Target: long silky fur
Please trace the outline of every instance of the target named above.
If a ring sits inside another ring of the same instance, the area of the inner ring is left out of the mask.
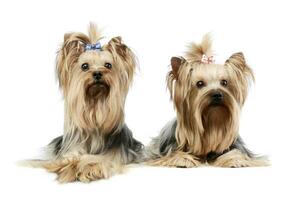
[[[133,78],[137,64],[135,55],[123,42],[121,37],[114,37],[107,44],[103,45],[101,51],[85,51],[85,44],[94,44],[100,40],[102,36],[96,25],[91,23],[87,35],[78,32],[68,33],[64,35],[64,42],[57,54],[56,65],[57,75],[60,87],[62,91],[65,105],[65,110],[64,131],[63,135],[56,138],[46,147],[46,160],[31,161],[32,166],[38,166],[43,167],[50,171],[58,174],[58,180],[61,182],[69,182],[78,180],[86,182],[103,178],[107,178],[112,175],[121,171],[122,166],[133,162],[137,162],[142,152],[143,146],[140,142],[134,139],[130,130],[125,123],[124,116],[124,106],[127,94]],[[89,96],[89,87],[95,83],[93,79],[93,72],[100,70],[102,74],[101,81],[102,86],[98,86],[96,96]],[[90,69],[87,71],[81,71],[81,62],[90,62]],[[109,69],[97,63],[108,62],[112,62],[112,67]]]
[[[177,122],[175,119],[166,124],[166,125],[162,130],[158,136],[154,138],[153,139],[150,144],[146,147],[144,154],[144,161],[155,160],[163,157],[166,156],[172,152],[176,151],[178,148],[178,144],[175,137],[176,134]],[[268,158],[255,154],[250,150],[249,150],[244,142],[240,136],[237,136],[228,149],[227,149],[222,152],[218,153],[214,152],[210,152],[204,157],[206,162],[210,162],[214,161],[220,156],[232,150],[237,149],[250,158],[259,159],[263,160]]]
[[[90,152],[90,154],[104,154],[114,149],[121,149],[122,155],[123,163],[127,164],[128,163],[137,162],[139,159],[142,152],[143,146],[140,142],[133,138],[132,131],[125,125],[121,129],[114,133],[103,136],[98,134],[92,135],[92,137],[85,141],[81,141],[80,138],[75,138],[77,144],[83,143],[82,148],[84,152]],[[64,136],[59,136],[51,141],[51,142],[48,146],[51,152],[53,157],[59,157],[62,155],[64,146],[63,142]],[[97,147],[93,147],[92,145],[97,145]],[[73,140],[75,139],[67,139],[69,140]],[[95,144],[93,144],[93,140]]]
[[[267,164],[263,158],[257,156],[247,149],[239,135],[239,118],[241,110],[247,96],[249,86],[254,79],[253,72],[247,64],[242,53],[235,53],[222,65],[202,63],[202,56],[205,55],[209,57],[213,55],[212,46],[212,41],[208,33],[203,38],[201,43],[191,43],[188,47],[185,57],[172,57],[171,62],[172,69],[167,76],[167,84],[177,115],[176,119],[167,124],[162,130],[159,136],[155,137],[146,149],[145,160],[158,160],[153,162],[159,165],[173,166],[175,157],[179,166],[183,163],[187,163],[187,167],[200,165],[196,164],[199,159],[203,162],[212,162],[221,157],[216,164],[236,167],[261,165],[263,163]],[[206,87],[199,90],[195,85],[195,76],[208,76],[215,77],[216,70],[220,70],[224,75],[228,74],[230,85],[227,87],[218,86],[217,90],[221,91],[224,96],[223,106],[216,107],[210,106],[211,94],[216,88],[214,87]],[[239,158],[247,160],[247,162],[240,164],[233,161],[227,163],[226,159],[232,159]],[[187,154],[182,154],[183,160],[178,159],[183,152]],[[192,158],[187,156],[189,155],[195,156]],[[250,162],[251,159],[255,161]]]
[[[62,142],[62,147],[56,157],[63,155],[74,149],[93,154],[100,151],[105,144],[105,138],[121,132],[124,127],[124,104],[129,87],[132,81],[136,63],[135,56],[127,46],[123,44],[120,37],[113,38],[108,44],[103,46],[103,50],[110,52],[113,56],[115,65],[114,68],[115,72],[110,73],[105,80],[109,84],[110,88],[109,94],[105,99],[92,102],[86,100],[86,94],[78,95],[85,91],[87,76],[82,77],[82,71],[74,71],[72,77],[70,74],[79,57],[83,53],[83,45],[90,43],[95,43],[102,37],[96,25],[91,23],[89,29],[89,36],[79,33],[71,33],[66,35],[64,43],[61,49],[58,53],[57,60],[57,66],[58,78],[62,88],[65,100],[65,115],[64,134]],[[88,143],[89,148],[85,147]],[[91,56],[94,56],[91,51]]]

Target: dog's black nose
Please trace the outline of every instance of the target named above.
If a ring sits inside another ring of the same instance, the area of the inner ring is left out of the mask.
[[[213,93],[212,94],[211,96],[213,101],[215,102],[219,102],[223,100],[223,93],[219,91],[217,91]]]
[[[101,79],[102,75],[102,73],[98,71],[94,72],[93,73],[93,77],[95,81],[99,81]]]

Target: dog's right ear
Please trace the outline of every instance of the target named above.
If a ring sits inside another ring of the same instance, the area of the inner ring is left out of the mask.
[[[186,62],[186,60],[182,57],[172,57],[171,60],[172,73],[175,79],[177,79],[178,73],[180,68],[182,64]]]
[[[58,76],[59,85],[63,90],[65,92],[67,88],[68,80],[69,82],[69,75],[73,65],[76,63],[79,57],[84,51],[84,44],[90,43],[89,42],[89,38],[85,35],[81,33],[66,33],[64,36],[64,41],[62,45],[57,54],[56,62],[57,78]]]

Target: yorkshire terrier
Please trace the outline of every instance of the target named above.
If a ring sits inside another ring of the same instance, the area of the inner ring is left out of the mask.
[[[201,44],[191,43],[184,57],[171,57],[171,64],[172,69],[167,76],[167,83],[177,114],[177,118],[166,125],[161,132],[159,136],[155,138],[147,148],[148,164],[161,166],[190,168],[208,164],[213,166],[222,167],[247,167],[268,165],[267,159],[257,156],[246,148],[239,134],[239,116],[242,108],[247,96],[249,84],[255,79],[252,71],[246,63],[243,53],[239,52],[234,54],[223,64],[214,64],[214,59],[212,49],[212,42],[208,34],[203,37]]]
[[[64,135],[56,138],[48,145],[47,150],[50,159],[39,161],[32,161],[32,165],[46,168],[48,171],[56,173],[60,182],[70,182],[75,181],[88,182],[99,179],[107,178],[117,173],[121,173],[125,164],[136,162],[143,148],[142,144],[133,138],[132,133],[126,125],[124,121],[124,105],[129,88],[131,84],[136,67],[136,58],[130,48],[122,42],[121,37],[114,37],[106,44],[102,46],[99,41],[102,38],[98,29],[94,24],[90,24],[88,35],[77,32],[64,34],[64,42],[58,53],[57,58],[56,66],[59,85],[62,90],[65,106]]]

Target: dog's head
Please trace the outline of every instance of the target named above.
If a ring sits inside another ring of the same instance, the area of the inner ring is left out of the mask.
[[[252,71],[248,66],[242,53],[235,53],[223,64],[214,64],[213,58],[210,47],[211,43],[207,35],[203,40],[201,44],[192,44],[186,55],[186,59],[182,57],[173,57],[171,60],[172,69],[168,75],[167,79],[169,88],[178,114],[179,124],[187,130],[186,134],[190,133],[199,134],[209,134],[212,132],[224,132],[221,134],[237,134],[239,114],[241,108],[245,101],[247,95],[249,83],[253,80],[253,75]],[[193,138],[194,136],[183,135],[184,140],[189,140],[185,137]],[[231,141],[235,138],[233,135]]]
[[[66,103],[68,115],[71,117],[71,121],[78,127],[83,128],[93,128],[100,127],[105,130],[114,128],[109,126],[116,125],[117,121],[123,120],[123,108],[125,99],[131,82],[133,77],[136,65],[135,57],[131,50],[123,43],[121,37],[112,38],[108,43],[102,46],[99,42],[101,38],[100,34],[95,25],[91,24],[89,28],[89,36],[82,33],[67,33],[64,37],[64,42],[58,53],[57,60],[57,73],[60,86],[62,89]],[[106,125],[109,120],[113,124]]]

